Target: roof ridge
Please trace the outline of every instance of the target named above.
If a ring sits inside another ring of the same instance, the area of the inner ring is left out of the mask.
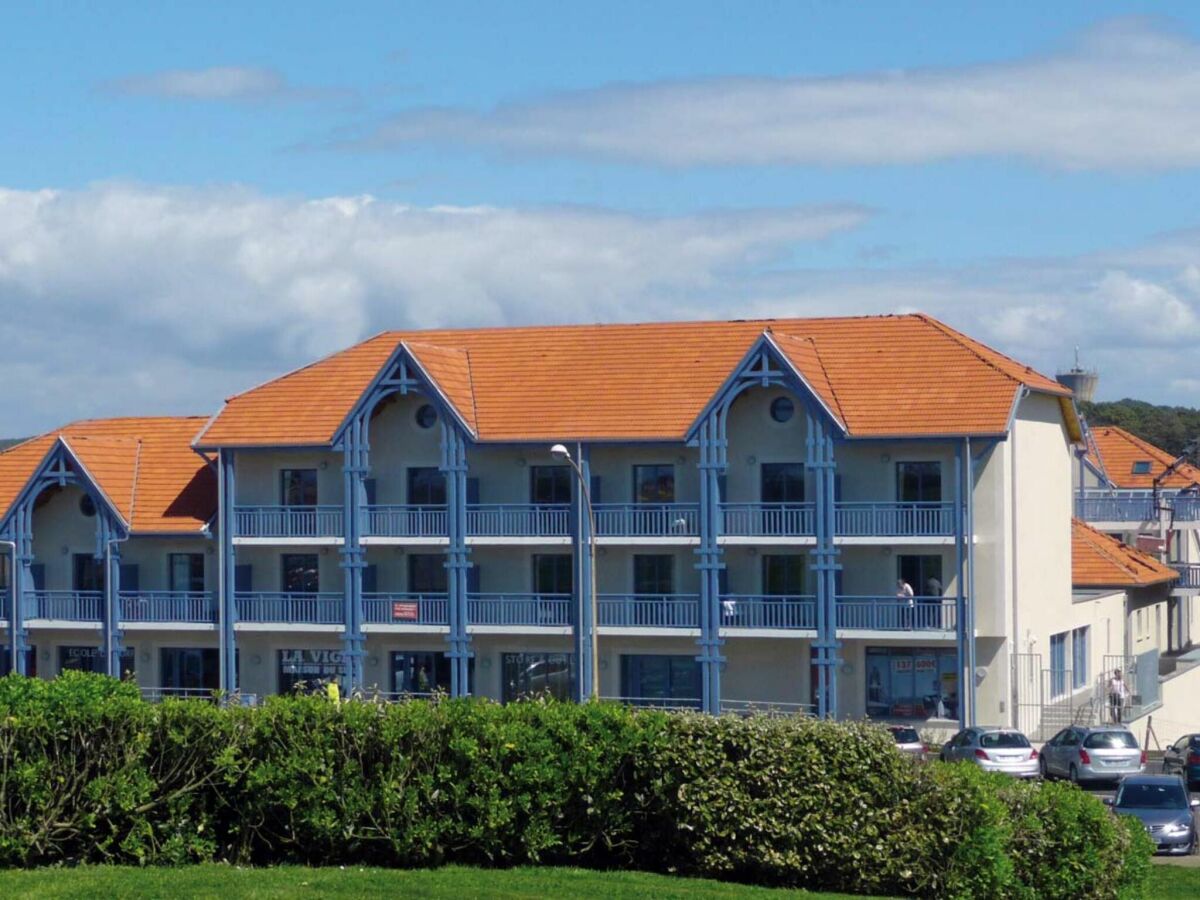
[[[1010,363],[1018,369],[1046,380],[1050,379],[1032,367],[990,346],[978,341],[931,316],[922,312],[917,312],[912,315],[930,325],[970,352],[983,363],[1010,380],[1028,388],[1028,383],[1006,371],[978,350],[976,345],[985,347],[990,352]]]
[[[224,402],[226,403],[323,363],[331,359],[351,351],[382,337],[398,333],[384,330],[338,350],[329,353],[304,365],[300,366],[226,397]],[[401,339],[397,338],[397,343]]]
[[[137,448],[135,454],[133,470],[133,479],[131,487],[129,514],[129,521],[131,529],[135,514],[138,482],[140,474],[140,467],[142,444],[140,437],[137,441]]]
[[[837,409],[838,418],[844,423],[846,422],[846,415],[840,398],[834,385],[834,380],[831,376],[825,362],[819,346],[815,338],[807,335],[794,335],[784,332],[780,332],[781,336],[806,341],[811,345],[813,350]]]
[[[472,419],[478,428],[479,416],[476,392],[475,388],[471,356],[469,348],[464,348],[464,353],[466,357],[468,383],[470,390],[472,410]]]

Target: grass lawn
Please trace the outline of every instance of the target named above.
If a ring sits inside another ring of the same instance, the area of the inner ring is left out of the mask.
[[[87,867],[0,872],[0,897],[12,900],[19,898],[212,898],[270,898],[394,896],[433,898],[513,898],[572,897],[667,898],[846,897],[842,895],[765,889],[700,879],[689,879],[635,872],[599,872],[570,868],[527,868],[492,870],[453,866],[432,870],[276,867],[259,869],[239,869],[217,864],[178,868]]]
[[[765,889],[701,879],[689,879],[635,872],[598,872],[569,868],[527,868],[492,870],[453,866],[435,870],[348,869],[285,867],[242,869],[216,865],[176,868],[89,867],[0,872],[0,897],[9,898],[203,898],[241,898],[360,897],[372,894],[429,898],[540,898],[544,897],[699,898],[787,897],[792,898],[844,898],[848,895]],[[1159,900],[1200,898],[1200,867],[1156,865],[1152,870],[1147,896]]]

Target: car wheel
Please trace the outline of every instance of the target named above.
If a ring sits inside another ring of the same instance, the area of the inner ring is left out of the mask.
[[[1039,766],[1040,774],[1043,780],[1049,780],[1049,773],[1047,763],[1044,755],[1039,762]]]
[[[1069,769],[1069,779],[1071,783],[1078,785],[1079,781],[1078,772],[1076,767],[1073,763]]]

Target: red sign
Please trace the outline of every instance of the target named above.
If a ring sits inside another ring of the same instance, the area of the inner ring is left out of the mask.
[[[393,620],[408,621],[415,621],[419,619],[419,604],[411,602],[394,602],[392,606],[392,614]]]

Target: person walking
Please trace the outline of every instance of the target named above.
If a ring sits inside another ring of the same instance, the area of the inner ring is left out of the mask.
[[[913,613],[915,606],[915,597],[913,589],[902,577],[897,583],[896,597],[900,611],[902,628],[911,629],[913,624]]]
[[[1113,677],[1108,681],[1108,694],[1111,717],[1114,724],[1120,724],[1122,720],[1122,715],[1128,693],[1127,683],[1123,679],[1121,669],[1114,669]]]

